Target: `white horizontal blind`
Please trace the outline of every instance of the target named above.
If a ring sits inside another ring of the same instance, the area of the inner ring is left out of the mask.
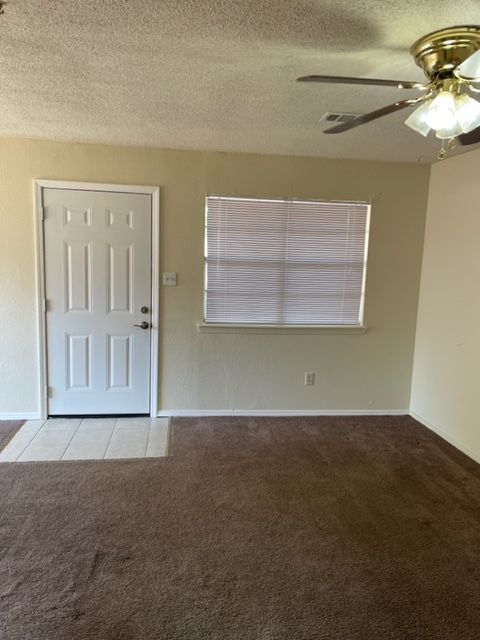
[[[331,325],[358,326],[362,321],[369,216],[370,206],[366,203],[243,198],[209,195],[207,199],[205,257],[205,303],[204,322],[209,323],[233,323],[299,325]]]

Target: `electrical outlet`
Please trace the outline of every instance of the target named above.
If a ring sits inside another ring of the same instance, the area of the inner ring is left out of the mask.
[[[164,272],[163,275],[163,285],[170,286],[176,286],[177,282],[177,274],[174,272]]]
[[[314,385],[315,381],[315,373],[311,372],[305,372],[304,383],[306,385]]]

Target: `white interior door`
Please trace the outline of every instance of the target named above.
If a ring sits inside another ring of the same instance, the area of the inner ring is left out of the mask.
[[[44,188],[43,192],[48,406],[48,415],[129,414],[149,414],[151,315],[151,199],[150,195],[67,189]]]

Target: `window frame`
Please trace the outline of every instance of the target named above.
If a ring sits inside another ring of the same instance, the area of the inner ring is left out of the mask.
[[[336,200],[293,198],[279,198],[217,194],[212,193],[205,196],[204,245],[204,273],[203,296],[203,321],[197,324],[198,330],[203,333],[217,333],[290,334],[294,333],[299,334],[363,334],[368,329],[364,323],[365,313],[365,304],[366,282],[371,216],[371,202],[362,200]],[[363,256],[363,267],[359,306],[359,322],[355,324],[314,324],[239,322],[214,322],[206,320],[207,314],[207,268],[209,263],[208,256],[208,206],[209,198],[264,201],[273,202],[278,201],[283,206],[287,203],[318,203],[322,205],[363,205],[367,208],[366,215]]]

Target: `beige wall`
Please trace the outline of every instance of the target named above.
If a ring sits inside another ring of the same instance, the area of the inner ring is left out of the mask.
[[[452,442],[480,460],[480,211],[480,184],[478,170],[480,155],[479,150],[433,165],[430,186],[419,308],[411,407],[413,413]]]
[[[407,410],[409,402],[418,291],[430,167],[423,165],[345,161],[306,158],[194,152],[63,143],[0,138],[0,414],[32,414],[38,411],[38,351],[36,321],[35,247],[32,181],[36,178],[80,181],[156,185],[161,186],[161,270],[178,272],[178,286],[161,288],[160,410],[276,409],[281,410]],[[249,335],[199,334],[196,326],[202,313],[204,195],[208,192],[244,195],[311,198],[372,200],[371,236],[367,282],[365,321],[369,328],[365,335]],[[304,371],[316,371],[316,384],[312,388],[303,386]]]

